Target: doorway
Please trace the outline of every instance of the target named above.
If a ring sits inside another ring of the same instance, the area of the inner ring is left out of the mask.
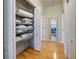
[[[57,20],[55,19],[51,19],[50,22],[50,28],[51,36],[51,40],[56,41],[56,34],[57,24]]]

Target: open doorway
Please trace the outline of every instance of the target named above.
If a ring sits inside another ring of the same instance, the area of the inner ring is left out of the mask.
[[[51,32],[50,30],[51,34],[51,40],[56,41],[56,34],[57,24],[57,20],[55,19],[51,19],[50,22],[50,28]]]

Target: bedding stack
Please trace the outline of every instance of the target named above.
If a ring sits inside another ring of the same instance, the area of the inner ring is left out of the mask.
[[[35,6],[34,6],[27,1],[25,0],[16,0],[16,2],[15,6],[16,4],[15,9],[15,13],[16,21],[15,19],[16,24],[15,22],[16,26],[15,24],[16,27],[15,32],[16,30],[16,35],[15,33],[16,37],[15,36],[16,43],[16,55],[20,53],[26,49],[26,48],[31,47],[29,48],[34,48],[34,10]]]
[[[18,42],[22,40],[28,40],[33,37],[33,14],[23,10],[19,9],[17,9],[16,16],[16,42]]]
[[[25,11],[21,9],[17,9],[17,10],[16,14],[23,17],[33,18],[33,14],[29,12]]]

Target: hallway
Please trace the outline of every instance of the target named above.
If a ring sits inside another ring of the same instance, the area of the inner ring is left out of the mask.
[[[40,52],[36,51],[35,51],[31,48],[26,49],[21,53],[16,56],[16,59],[66,59],[64,53],[64,48],[63,44],[51,42],[49,41],[43,41],[42,43],[42,47]]]
[[[4,18],[3,16],[4,20],[4,29],[3,33],[4,35],[3,39],[4,38],[3,42],[4,44],[3,48],[4,52],[4,59],[67,59],[64,57],[67,57],[69,59],[76,59],[76,6],[75,8],[76,4],[76,1],[74,0],[5,0],[4,5]],[[52,19],[55,24],[55,20],[56,22],[55,28],[54,26],[51,32],[51,24],[50,22]]]

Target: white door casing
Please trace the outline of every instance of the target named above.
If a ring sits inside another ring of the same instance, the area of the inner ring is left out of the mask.
[[[41,25],[41,19],[42,21],[41,14],[41,8],[40,7],[36,7],[34,11],[34,49],[38,51],[40,51],[41,47],[41,42],[42,38],[41,31],[42,33],[41,28],[42,28]]]
[[[16,52],[15,49],[16,51],[15,47],[16,49],[15,45],[16,47],[15,42],[15,0],[4,0],[4,52],[5,50],[4,55],[4,59],[16,59]]]
[[[64,14],[62,14],[62,19],[61,17],[62,23],[62,42],[64,45],[64,25],[65,21],[64,23],[65,18],[64,20]]]

